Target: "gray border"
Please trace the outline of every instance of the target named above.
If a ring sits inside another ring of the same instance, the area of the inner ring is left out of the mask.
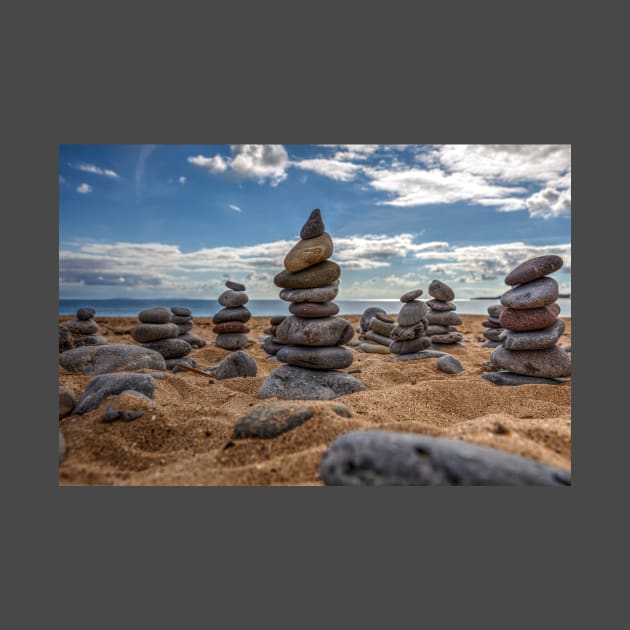
[[[5,183],[12,197],[4,209],[12,224],[5,233],[11,330],[16,330],[15,313],[26,336],[11,334],[6,354],[23,390],[5,421],[12,433],[5,460],[16,476],[8,507],[10,554],[6,561],[14,586],[6,612],[15,607],[25,627],[38,609],[69,627],[109,627],[138,619],[143,625],[181,627],[196,613],[204,625],[248,627],[243,615],[253,615],[249,625],[289,618],[291,627],[341,623],[327,605],[345,607],[352,626],[364,625],[362,615],[395,628],[404,614],[422,625],[436,612],[443,622],[481,617],[486,603],[502,622],[496,627],[537,626],[543,605],[546,625],[557,619],[566,625],[581,603],[571,581],[576,554],[589,557],[580,537],[588,521],[589,540],[598,540],[600,552],[609,538],[595,535],[599,513],[589,507],[588,491],[602,492],[603,455],[593,450],[602,416],[594,371],[585,362],[598,340],[586,326],[588,288],[600,286],[598,265],[588,265],[596,235],[585,220],[601,201],[594,181],[599,154],[587,145],[598,141],[607,116],[593,104],[586,110],[582,95],[599,61],[592,47],[581,47],[563,34],[578,31],[576,6],[507,11],[504,3],[486,3],[488,23],[478,3],[420,10],[419,16],[405,16],[390,3],[375,10],[354,6],[325,13],[321,4],[304,11],[287,2],[276,23],[266,2],[249,11],[233,5],[231,21],[211,7],[210,15],[194,19],[193,4],[139,11],[84,13],[79,3],[69,3],[83,23],[75,23],[53,4],[7,16],[7,50],[15,51],[5,92],[10,126],[11,177]],[[56,399],[57,212],[57,147],[59,143],[201,142],[574,142],[580,191],[573,219],[573,237],[589,248],[576,247],[577,367],[574,374],[573,426],[576,444],[574,487],[564,490],[309,489],[57,488],[55,419]],[[606,76],[614,76],[614,60],[606,60]],[[280,18],[290,15],[299,21],[290,28]]]

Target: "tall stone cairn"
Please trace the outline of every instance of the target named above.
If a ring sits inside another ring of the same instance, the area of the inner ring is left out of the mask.
[[[279,323],[274,331],[275,343],[284,346],[277,350],[276,357],[282,362],[287,364],[273,371],[263,382],[259,394],[261,398],[276,397],[286,399],[331,399],[365,389],[364,384],[352,376],[338,370],[349,367],[354,359],[351,349],[341,347],[352,339],[354,331],[350,323],[335,316],[340,309],[332,300],[337,296],[339,284],[340,267],[329,259],[333,253],[333,240],[325,230],[320,210],[315,208],[300,232],[301,239],[290,251],[284,259],[284,270],[274,277],[274,283],[281,288],[280,298],[290,303],[289,310],[291,314]]]
[[[214,326],[212,330],[216,335],[215,345],[220,348],[232,351],[242,349],[251,344],[247,334],[251,329],[245,324],[251,317],[251,312],[244,306],[249,300],[245,290],[245,285],[228,280],[224,285],[228,288],[218,298],[219,304],[224,307],[215,314],[213,318]]]
[[[461,319],[455,311],[457,306],[453,302],[455,295],[451,287],[438,280],[433,280],[429,286],[428,293],[433,298],[426,303],[428,308],[427,317],[429,325],[427,333],[433,344],[452,344],[461,342],[463,335],[456,330],[456,326],[462,324]]]

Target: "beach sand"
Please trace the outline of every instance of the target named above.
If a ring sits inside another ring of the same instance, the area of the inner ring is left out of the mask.
[[[492,447],[566,469],[571,468],[571,382],[557,386],[537,385],[498,387],[481,378],[492,349],[481,347],[484,316],[461,315],[464,346],[441,347],[461,361],[465,371],[455,376],[439,371],[435,359],[401,362],[392,360],[394,355],[359,354],[354,348],[355,361],[346,371],[361,369],[355,376],[367,386],[367,390],[328,401],[307,401],[316,410],[312,418],[296,428],[273,439],[232,439],[235,421],[255,408],[278,399],[261,400],[256,396],[264,378],[282,362],[266,360],[260,339],[269,323],[269,317],[253,317],[248,323],[255,344],[247,350],[257,361],[258,377],[214,381],[192,372],[165,372],[165,380],[156,380],[155,408],[136,421],[105,423],[99,421],[108,401],[92,412],[62,419],[59,424],[67,445],[67,454],[59,469],[59,485],[161,485],[322,485],[318,471],[320,459],[329,444],[342,433],[358,429],[378,429],[448,437]],[[190,353],[201,369],[215,365],[230,353],[215,347],[211,318],[195,318],[192,333],[207,339],[207,345]],[[112,343],[132,343],[130,329],[138,322],[136,318],[96,317],[100,333]],[[59,384],[74,390],[77,400],[93,376],[71,374],[59,366]],[[338,401],[352,409],[352,418],[341,417],[330,409]],[[571,318],[562,318],[567,327],[558,344],[571,344]],[[343,315],[357,329],[361,315]],[[305,404],[299,401],[287,401],[298,407]],[[61,323],[72,317],[59,317]]]

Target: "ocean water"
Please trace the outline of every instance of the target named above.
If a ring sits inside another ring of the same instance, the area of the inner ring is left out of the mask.
[[[141,310],[156,306],[168,307],[181,306],[191,309],[193,316],[211,317],[223,307],[215,300],[191,299],[158,299],[97,299],[91,300],[69,299],[59,299],[59,315],[63,316],[74,315],[79,307],[91,307],[95,309],[97,317],[136,317]],[[391,314],[398,313],[403,304],[397,299],[375,299],[373,300],[335,300],[340,309],[340,315],[360,315],[369,307],[379,307]],[[270,317],[276,315],[289,315],[288,307],[289,303],[279,299],[259,300],[249,300],[246,306],[254,316]],[[488,306],[499,303],[496,299],[454,299],[458,313],[465,314],[487,315]],[[571,317],[571,298],[560,298],[556,301],[561,308],[560,317]],[[425,299],[424,294],[420,299]]]

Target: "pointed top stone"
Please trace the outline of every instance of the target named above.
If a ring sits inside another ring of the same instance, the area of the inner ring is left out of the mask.
[[[321,214],[320,209],[316,208],[311,213],[301,230],[300,235],[300,239],[310,239],[319,236],[324,233],[325,229],[324,223]]]

